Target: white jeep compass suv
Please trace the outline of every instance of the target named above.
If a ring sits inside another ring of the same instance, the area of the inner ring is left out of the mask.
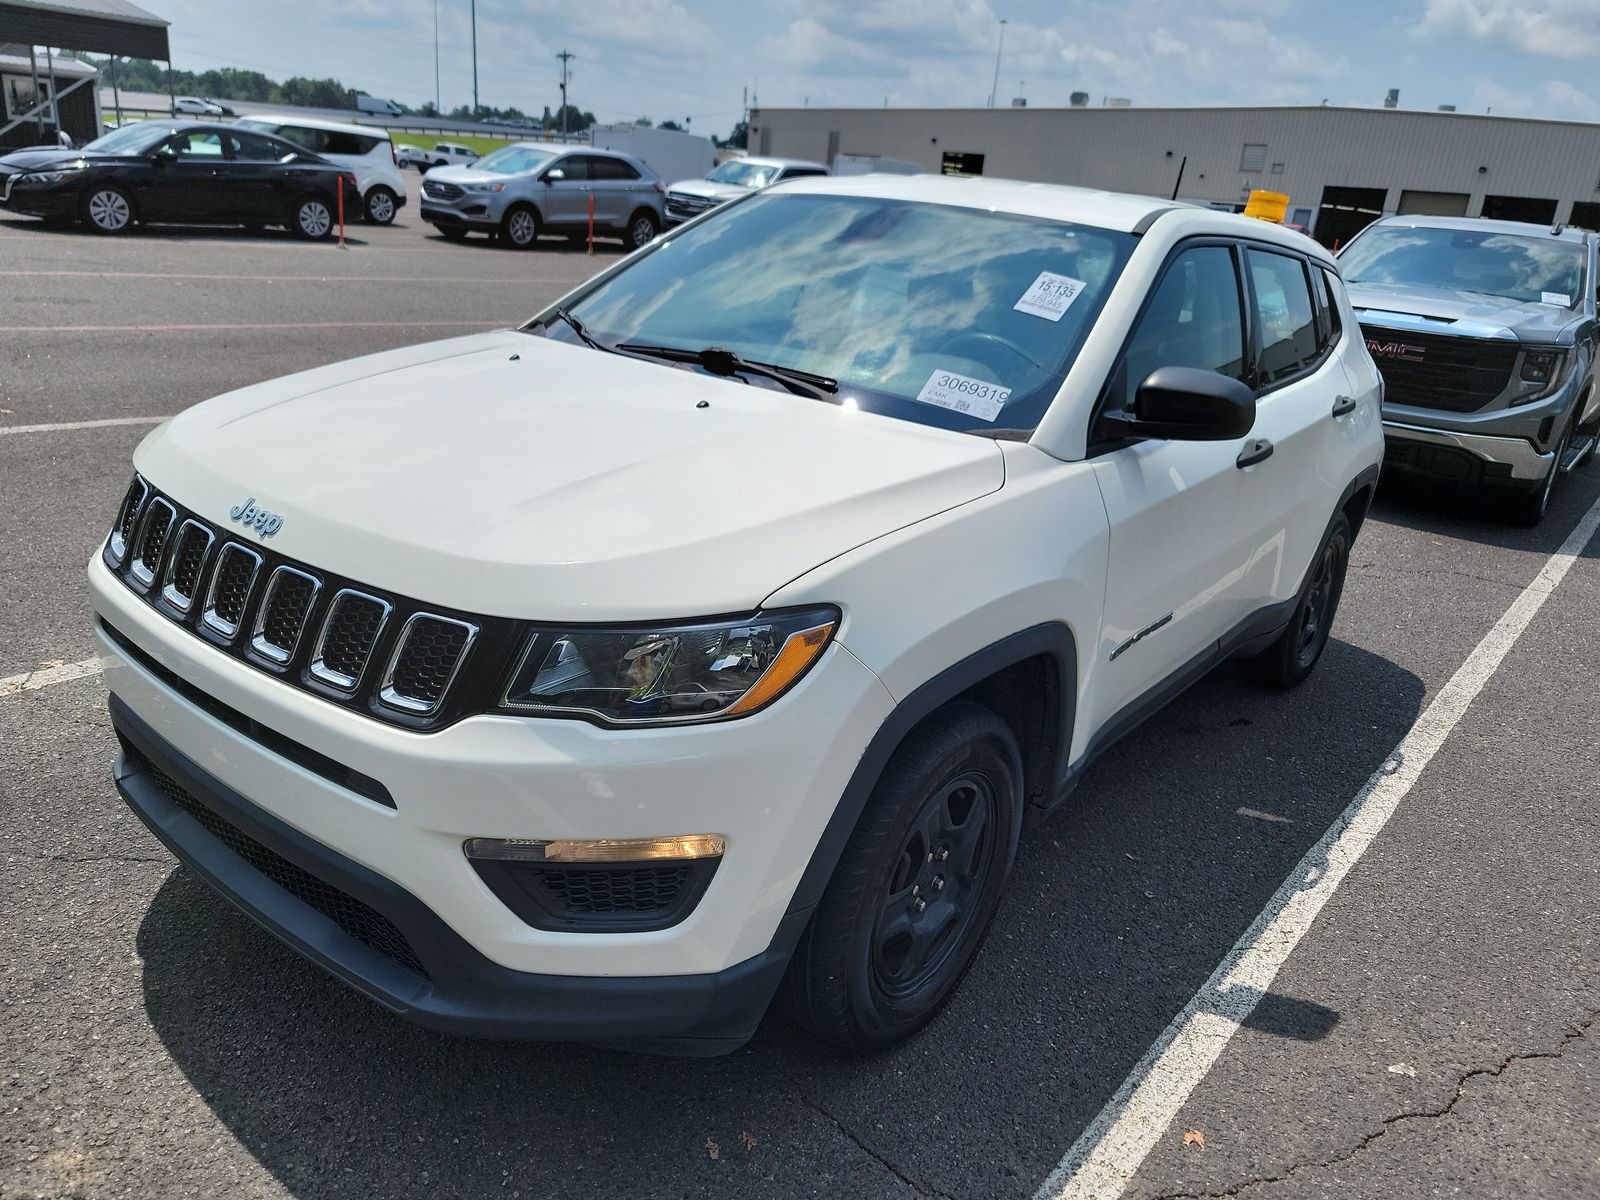
[[[1298,683],[1321,655],[1383,453],[1379,382],[1331,259],[1307,239],[1277,226],[1160,201],[996,180],[868,176],[781,184],[686,224],[605,271],[524,327],[389,352],[246,388],[188,410],[148,436],[135,455],[137,474],[89,577],[120,751],[116,783],[133,810],[197,874],[282,940],[389,1010],[439,1030],[715,1053],[747,1041],[774,996],[821,1037],[854,1048],[903,1038],[936,1013],[986,935],[1025,823],[1060,805],[1095,756],[1220,661],[1242,657],[1271,685]]]

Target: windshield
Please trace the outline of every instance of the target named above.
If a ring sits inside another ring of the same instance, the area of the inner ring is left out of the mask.
[[[767,186],[775,179],[781,168],[777,165],[752,163],[742,160],[734,159],[721,164],[706,177],[711,181],[755,189]]]
[[[630,342],[697,350],[722,347],[745,358],[836,380],[841,403],[928,425],[969,431],[1030,430],[1037,426],[1135,242],[1130,234],[990,211],[878,198],[770,192],[738,203],[671,237],[569,305],[591,336],[607,343]],[[567,324],[552,321],[543,332],[562,341],[578,339]]]
[[[169,126],[148,122],[141,122],[123,126],[90,142],[82,148],[86,151],[91,151],[115,154],[138,154],[150,149],[175,131]]]
[[[1504,297],[1524,302],[1546,302],[1570,308],[1583,294],[1584,245],[1553,238],[1445,228],[1384,226],[1371,227],[1349,245],[1338,260],[1346,283],[1448,288]]]
[[[508,175],[527,173],[537,171],[555,155],[552,151],[521,145],[513,145],[491,153],[472,164],[475,168]]]

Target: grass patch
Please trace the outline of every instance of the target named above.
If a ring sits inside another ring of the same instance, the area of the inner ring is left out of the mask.
[[[442,142],[465,145],[483,155],[521,140],[538,140],[531,134],[510,138],[490,137],[443,132],[436,134],[417,134],[390,132],[390,138],[395,145],[409,144],[427,150]]]

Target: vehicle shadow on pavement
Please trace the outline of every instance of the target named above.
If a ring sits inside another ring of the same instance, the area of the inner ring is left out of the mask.
[[[1600,467],[1590,464],[1557,480],[1551,499],[1549,511],[1543,522],[1531,528],[1509,520],[1501,496],[1449,481],[1395,474],[1383,476],[1371,515],[1389,522],[1490,547],[1532,552],[1545,557],[1556,550],[1594,499],[1596,481],[1600,481]]]
[[[986,945],[948,1009],[908,1045],[875,1057],[850,1057],[819,1045],[774,1013],[749,1047],[719,1060],[663,1059],[582,1047],[474,1042],[438,1036],[401,1023],[297,958],[179,869],[161,887],[139,929],[146,1009],[158,1035],[205,1103],[277,1181],[298,1197],[585,1196],[1028,1196],[1410,726],[1424,698],[1423,681],[1391,662],[1336,639],[1314,677],[1294,692],[1264,692],[1231,667],[1200,684],[1097,762],[1063,812],[1024,836],[1011,886]],[[1268,994],[1251,1025],[1289,1039],[1326,1035],[1339,1016],[1308,998]]]
[[[320,245],[337,246],[337,234],[320,243],[301,238],[288,229],[278,228],[249,229],[238,226],[193,226],[150,224],[135,224],[124,232],[104,238],[108,245],[127,241],[220,242],[287,243],[311,246]],[[67,234],[83,234],[91,232],[85,225],[25,219],[0,220],[0,227],[7,231],[52,236]],[[348,245],[363,246],[369,244],[347,227],[345,240]]]

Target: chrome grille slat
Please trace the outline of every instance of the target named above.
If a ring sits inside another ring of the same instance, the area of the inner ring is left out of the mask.
[[[438,710],[478,634],[478,627],[470,623],[428,612],[417,612],[406,621],[388,663],[380,691],[380,700],[390,707],[420,715],[429,715]]]
[[[126,558],[130,540],[144,505],[150,494],[150,488],[140,476],[135,475],[124,498],[109,539],[108,548],[113,566],[121,566]]]
[[[201,618],[202,624],[229,642],[236,636],[246,613],[256,577],[263,563],[262,556],[242,544],[231,542],[222,547],[214,567]]]
[[[334,594],[313,650],[309,673],[320,681],[346,693],[354,691],[380,638],[392,609],[390,604],[378,597],[347,587]]]
[[[159,574],[168,536],[176,519],[176,511],[173,505],[163,498],[158,497],[148,503],[146,513],[139,523],[130,570],[131,577],[143,588],[148,588]]]
[[[210,549],[215,539],[210,529],[196,519],[188,518],[182,523],[172,541],[171,552],[163,578],[161,599],[179,613],[187,613],[192,606]]]
[[[257,610],[250,646],[254,652],[280,665],[288,663],[292,658],[301,638],[322,582],[314,575],[289,566],[278,566],[272,572]]]

